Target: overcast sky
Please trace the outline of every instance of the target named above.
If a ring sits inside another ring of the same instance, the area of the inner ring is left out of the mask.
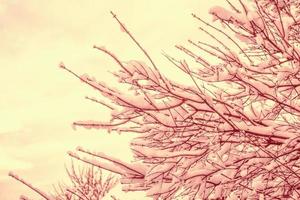
[[[72,122],[78,120],[106,120],[109,116],[107,110],[84,99],[86,95],[97,96],[94,90],[90,89],[75,78],[58,68],[58,64],[62,61],[70,68],[79,74],[88,73],[103,81],[109,82],[108,71],[113,71],[118,69],[109,58],[92,48],[94,44],[104,46],[111,50],[123,60],[146,60],[126,34],[121,31],[119,26],[109,12],[114,11],[158,63],[161,70],[173,74],[167,67],[172,67],[161,55],[162,51],[175,52],[174,45],[182,43],[191,38],[200,40],[205,37],[197,29],[198,22],[191,17],[192,12],[208,19],[208,8],[213,5],[200,0],[154,0],[150,1],[144,0],[111,1],[97,0],[0,0],[0,65],[1,70],[0,91],[0,200],[16,200],[22,194],[26,194],[30,197],[35,197],[26,187],[7,176],[8,171],[13,171],[36,186],[48,191],[51,187],[65,176],[64,165],[69,162],[66,152],[74,149],[79,145],[94,150],[100,151],[130,161],[131,155],[128,143],[133,135],[126,135],[108,134],[104,131],[79,129],[75,132],[71,126]],[[212,4],[223,4],[224,0],[216,0]],[[135,199],[134,195],[124,198],[131,200]]]

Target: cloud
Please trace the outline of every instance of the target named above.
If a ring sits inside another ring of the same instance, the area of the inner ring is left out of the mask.
[[[0,152],[0,160],[1,164],[0,166],[0,170],[8,170],[12,169],[12,168],[17,170],[24,169],[29,169],[33,167],[32,163],[20,160],[21,159],[17,159],[12,156],[7,155],[2,152]]]
[[[16,118],[11,112],[11,114],[9,113],[1,112],[0,116],[0,120],[1,124],[0,125],[0,135],[9,133],[19,131],[22,129],[22,122]]]

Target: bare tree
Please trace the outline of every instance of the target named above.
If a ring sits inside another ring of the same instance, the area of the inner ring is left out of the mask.
[[[133,92],[123,93],[86,75],[80,76],[62,64],[61,67],[95,89],[109,100],[105,101],[87,98],[112,110],[112,117],[109,122],[93,121],[77,121],[73,125],[89,128],[103,128],[110,131],[139,133],[138,137],[132,141],[131,147],[138,163],[128,164],[101,153],[94,153],[82,148],[78,148],[78,153],[69,153],[72,157],[121,175],[125,191],[145,190],[147,194],[155,199],[225,199],[300,199],[300,177],[299,172],[300,140],[299,124],[300,108],[299,94],[300,84],[299,68],[300,58],[299,42],[300,36],[299,28],[300,18],[298,0],[255,0],[247,2],[240,0],[235,3],[228,1],[229,9],[217,6],[209,10],[215,21],[221,22],[222,28],[205,21],[195,14],[192,15],[200,24],[199,29],[212,39],[212,44],[208,42],[188,40],[189,46],[177,45],[178,49],[187,55],[186,59],[178,60],[167,54],[163,55],[193,81],[193,85],[182,85],[170,80],[159,71],[158,67],[146,51],[113,12],[112,14],[124,31],[140,49],[148,60],[150,65],[137,61],[123,62],[112,52],[102,47],[95,46],[95,48],[108,55],[120,66],[120,70],[114,74],[122,84],[130,85]],[[98,159],[83,158],[81,154],[89,155]],[[104,164],[100,159],[112,162],[110,166]],[[211,55],[214,61],[206,58]]]
[[[9,175],[16,180],[20,182],[28,187],[33,191],[40,195],[43,199],[50,200],[100,200],[104,198],[117,183],[117,179],[110,175],[105,179],[100,168],[96,168],[92,166],[88,166],[84,168],[79,168],[76,170],[74,165],[72,161],[72,164],[70,168],[66,168],[67,173],[70,180],[72,184],[71,186],[64,184],[60,184],[56,187],[54,187],[55,193],[52,194],[43,192],[43,191],[33,186],[28,182],[11,172]],[[21,194],[20,199],[23,200],[29,200],[31,199]],[[118,198],[111,196],[111,200],[115,200]]]
[[[74,164],[73,166],[73,162],[70,168],[66,168],[68,176],[72,183],[72,186],[68,186],[63,184],[59,184],[58,188],[55,188],[56,194],[54,195],[56,200],[100,200],[104,198],[109,192],[117,183],[117,179],[116,179],[110,175],[104,180],[101,168],[96,168],[92,166],[84,168],[79,168],[76,171]]]

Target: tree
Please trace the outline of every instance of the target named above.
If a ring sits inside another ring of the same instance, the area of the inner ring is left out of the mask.
[[[212,38],[212,43],[188,40],[189,46],[177,45],[177,49],[186,54],[186,58],[178,60],[167,54],[163,55],[193,81],[194,85],[184,85],[176,83],[160,73],[159,69],[150,56],[114,13],[112,14],[124,31],[145,55],[150,65],[139,61],[123,62],[110,51],[102,47],[95,46],[95,48],[108,55],[120,66],[120,70],[114,74],[122,84],[129,85],[132,92],[123,93],[86,75],[80,76],[63,64],[59,66],[102,94],[107,100],[89,99],[106,107],[112,111],[112,117],[109,122],[91,121],[82,121],[74,122],[74,126],[106,129],[110,131],[138,133],[138,137],[131,142],[131,147],[137,161],[129,164],[102,153],[95,153],[80,147],[74,152],[69,153],[71,157],[120,175],[124,191],[146,191],[147,195],[157,199],[300,199],[300,193],[300,138],[299,125],[300,107],[299,100],[300,78],[299,74],[300,52],[299,47],[300,3],[295,0],[254,0],[247,2],[240,0],[234,3],[227,1],[229,8],[215,6],[209,11],[215,21],[219,21],[223,28],[205,21],[195,14],[191,15],[200,23],[200,31]],[[110,161],[110,165],[99,160]],[[212,57],[213,61],[207,59],[208,55]]]
[[[55,200],[79,200],[83,199],[96,200],[100,200],[104,198],[109,192],[117,183],[116,179],[112,176],[108,176],[105,180],[100,168],[95,169],[93,166],[85,168],[80,168],[76,170],[72,162],[72,164],[69,170],[67,168],[67,173],[73,185],[70,187],[60,184],[56,189]],[[117,198],[112,197],[113,200]]]
[[[76,171],[73,161],[71,167],[66,168],[67,174],[72,184],[69,186],[65,184],[59,184],[58,187],[54,187],[55,193],[52,194],[46,193],[39,189],[35,187],[28,182],[11,172],[10,172],[9,176],[20,182],[28,187],[33,191],[40,195],[43,199],[50,200],[100,200],[104,198],[117,183],[117,179],[110,175],[105,178],[100,168],[95,169],[95,167],[91,166],[84,168],[79,167]],[[23,200],[31,200],[27,197],[21,194],[20,199]],[[118,199],[111,194],[111,200],[116,200]]]
[[[127,165],[104,154],[98,154],[79,148],[80,152],[111,161],[115,167],[111,168],[81,157],[75,153],[70,156],[122,175],[125,191],[144,190],[155,199],[174,199],[184,196],[189,199],[223,198],[228,197],[234,199],[257,198],[278,199],[287,198],[296,199],[300,198],[299,152],[299,116],[300,112],[299,101],[299,52],[299,2],[290,0],[255,0],[248,3],[240,1],[235,5],[227,0],[231,10],[216,6],[209,10],[215,21],[220,21],[227,31],[210,24],[194,14],[192,15],[203,25],[200,30],[211,37],[217,45],[189,40],[192,50],[181,45],[175,46],[196,61],[198,69],[193,69],[187,60],[178,60],[164,53],[167,59],[192,79],[195,85],[187,86],[178,84],[162,75],[149,55],[113,13],[114,17],[123,29],[144,53],[152,67],[138,61],[130,61],[124,64],[115,55],[105,48],[94,46],[99,50],[113,58],[122,70],[114,74],[121,83],[130,85],[135,94],[124,94],[88,76],[79,76],[63,65],[61,67],[73,74],[108,98],[110,102],[92,100],[105,106],[112,110],[111,122],[85,121],[74,122],[74,125],[89,128],[101,128],[121,132],[135,132],[140,134],[130,145],[137,160],[142,161],[144,166]],[[211,62],[199,53],[211,55],[217,62],[217,64]],[[227,39],[230,43],[226,44],[208,29]],[[237,42],[234,35],[240,40]]]

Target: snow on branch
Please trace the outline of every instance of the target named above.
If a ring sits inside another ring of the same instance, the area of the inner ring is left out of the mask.
[[[107,155],[103,153],[99,152],[91,152],[81,147],[77,147],[77,151],[88,154],[92,156],[94,156],[105,160],[111,162],[121,168],[128,171],[128,174],[132,174],[136,176],[144,176],[145,172],[146,169],[140,168],[143,166],[138,167],[138,165],[130,164],[124,162],[119,159],[114,158]]]
[[[124,31],[144,54],[151,65],[135,60],[124,62],[111,52],[103,47],[94,46],[113,59],[121,69],[113,74],[120,83],[131,87],[125,93],[86,75],[77,75],[64,65],[60,67],[69,72],[101,93],[110,103],[98,102],[112,110],[112,119],[108,122],[100,122],[96,120],[74,122],[74,124],[88,128],[103,128],[109,131],[128,132],[137,133],[137,137],[131,142],[131,148],[139,165],[126,163],[101,153],[95,153],[79,147],[78,151],[93,158],[87,158],[71,153],[72,157],[121,175],[121,182],[125,191],[146,191],[147,195],[157,199],[173,199],[187,197],[187,199],[220,199],[228,197],[233,199],[260,198],[268,199],[281,198],[300,199],[299,161],[300,109],[299,95],[300,91],[300,33],[300,3],[295,0],[285,0],[275,1],[267,0],[239,1],[235,3],[226,0],[230,8],[215,6],[209,12],[222,26],[205,21],[196,14],[192,15],[200,24],[199,30],[211,38],[212,42],[188,40],[188,45],[175,45],[185,58],[178,59],[166,53],[162,54],[187,77],[191,79],[191,85],[179,84],[160,73],[159,68],[142,46],[113,12],[111,14]],[[98,162],[98,158],[110,163]]]
[[[69,156],[71,156],[71,157],[84,162],[88,164],[90,164],[96,167],[100,167],[98,168],[104,169],[111,172],[121,175],[125,175],[126,174],[126,170],[122,169],[119,167],[112,164],[101,162],[95,159],[88,158],[79,156],[79,155],[73,152],[68,152]]]
[[[28,187],[33,191],[40,195],[42,197],[47,200],[54,200],[54,198],[53,198],[44,192],[39,189],[35,187],[31,184],[27,182],[23,179],[21,178],[17,175],[12,172],[9,172],[9,176],[20,182]],[[26,196],[21,196],[21,198],[25,199],[29,199],[25,197]]]
[[[201,156],[202,154],[206,152],[206,150],[202,150],[186,151],[181,150],[181,151],[176,152],[172,152],[165,150],[154,150],[153,148],[137,146],[133,146],[132,149],[135,153],[150,158],[164,158],[183,157],[188,157],[193,156],[193,157],[197,156]]]

